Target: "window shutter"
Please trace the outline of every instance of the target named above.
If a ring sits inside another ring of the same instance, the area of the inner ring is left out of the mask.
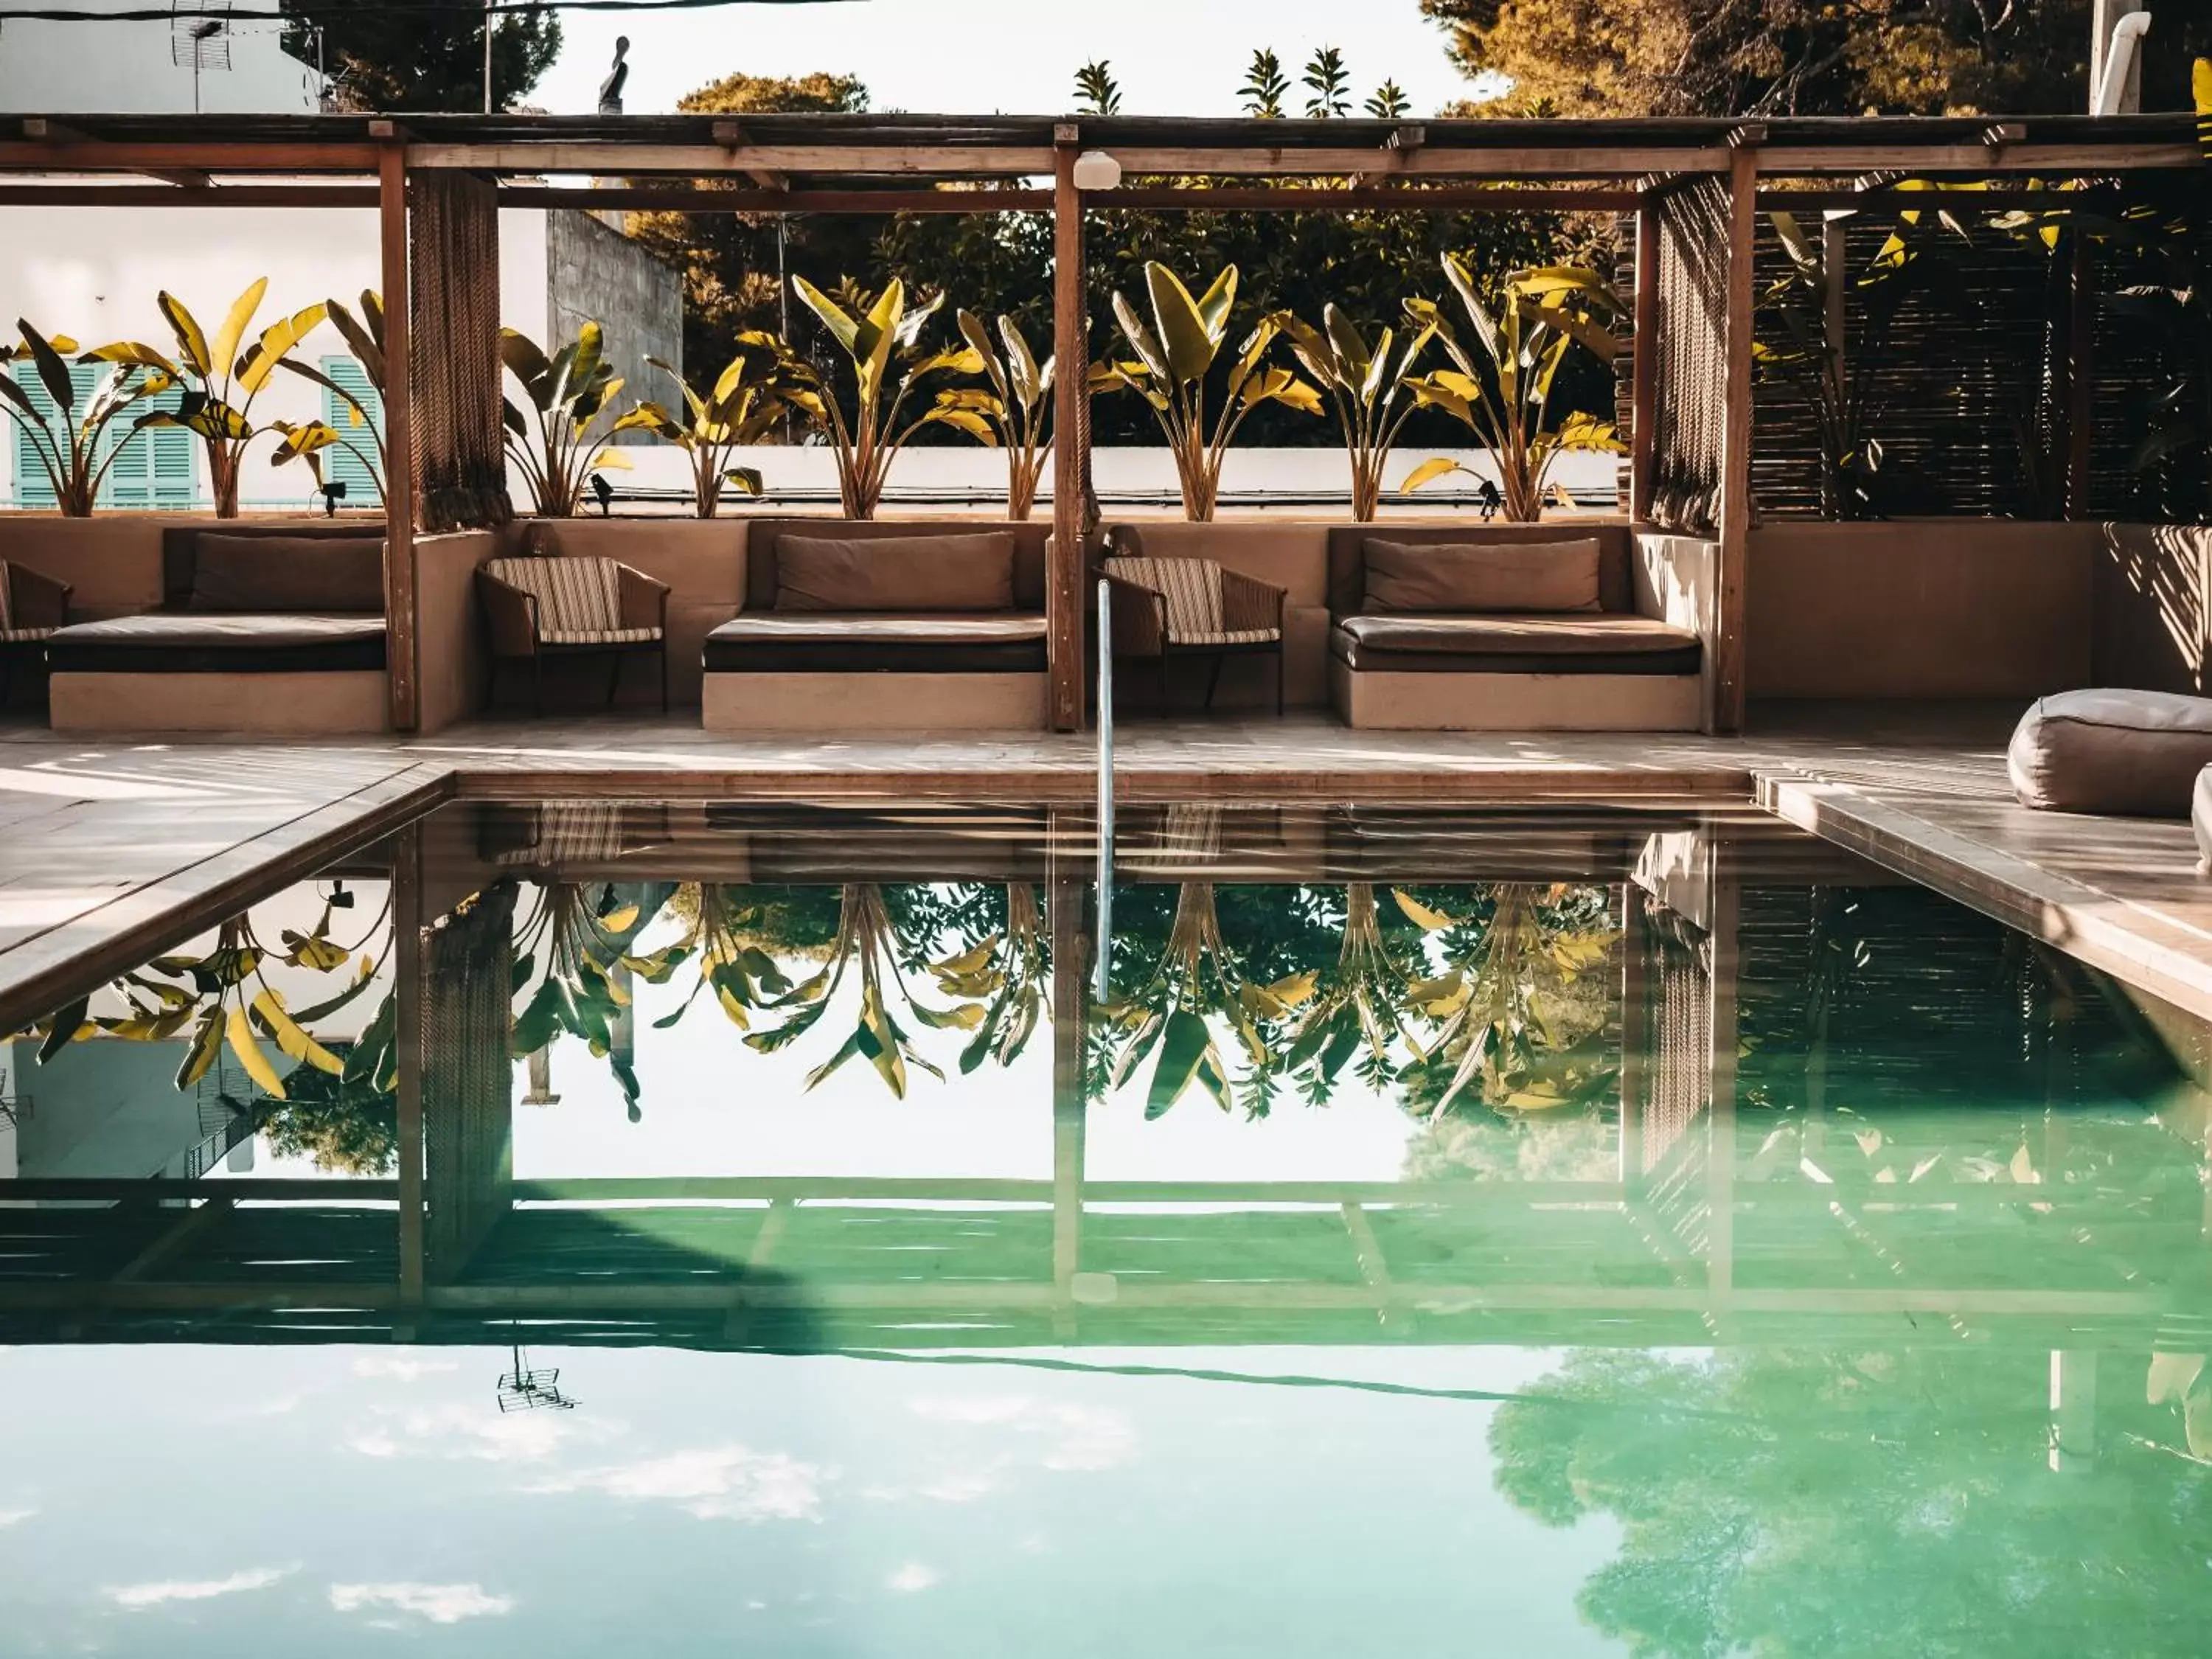
[[[32,436],[37,427],[19,411],[13,417],[11,428],[14,436],[13,466],[15,502],[21,509],[53,509],[58,500],[42,456],[44,441]],[[12,376],[44,422],[51,422],[56,412],[54,402],[39,375],[26,363]],[[85,373],[89,365],[71,365],[71,376],[81,398],[86,388]]]
[[[101,503],[120,508],[183,510],[195,506],[197,495],[195,464],[199,441],[197,434],[180,428],[156,428],[132,433],[130,424],[141,416],[155,412],[175,413],[181,406],[182,389],[173,387],[169,392],[137,404],[109,428],[109,444],[120,446],[103,483]]]
[[[376,438],[383,425],[382,400],[359,361],[349,356],[325,357],[321,363],[322,372],[360,402],[370,416],[370,424],[362,424],[345,401],[326,387],[324,391],[324,420],[340,437],[343,443],[324,451],[321,457],[325,479],[347,484],[347,505],[374,507],[380,499],[380,483],[371,466],[377,454]]]

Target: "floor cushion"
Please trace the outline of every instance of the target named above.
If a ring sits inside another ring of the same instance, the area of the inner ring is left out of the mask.
[[[2199,772],[2212,763],[2212,700],[2171,693],[2119,689],[2091,689],[2044,697],[2031,706],[2014,731],[2008,752],[2008,774],[2018,800],[2031,809],[2117,816],[2187,817]]]
[[[2209,765],[2198,774],[2194,786],[2191,813],[2191,825],[2200,854],[2200,873],[2212,874],[2212,765]]]
[[[1696,634],[1644,616],[1575,612],[1571,614],[1459,616],[1430,615],[1362,615],[1346,617],[1332,629],[1331,653],[1357,672],[1682,675],[1699,672],[1702,649]]]

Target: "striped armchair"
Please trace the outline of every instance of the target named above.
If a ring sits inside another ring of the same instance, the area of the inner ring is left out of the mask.
[[[47,639],[65,624],[71,586],[21,566],[0,561],[0,703],[4,703],[12,690],[14,672],[19,660],[36,665],[44,662]]]
[[[491,559],[477,570],[477,580],[492,657],[487,702],[495,700],[499,667],[507,661],[528,661],[532,670],[533,712],[542,712],[544,665],[547,658],[600,652],[611,659],[606,701],[612,705],[624,655],[634,653],[653,653],[660,659],[661,709],[668,709],[666,624],[669,587],[620,562],[599,557],[534,556]]]
[[[1115,657],[1151,658],[1158,662],[1162,703],[1166,702],[1169,662],[1176,653],[1206,655],[1212,659],[1206,702],[1210,708],[1228,655],[1271,652],[1275,658],[1276,713],[1283,710],[1283,649],[1286,590],[1230,570],[1212,560],[1185,557],[1110,556],[1101,562],[1100,573],[1109,584]]]

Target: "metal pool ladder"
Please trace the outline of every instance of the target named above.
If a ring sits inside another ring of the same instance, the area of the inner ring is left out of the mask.
[[[1112,913],[1114,826],[1115,823],[1113,668],[1109,584],[1103,579],[1097,583],[1097,937],[1094,959],[1093,1000],[1102,1004],[1109,1000]]]

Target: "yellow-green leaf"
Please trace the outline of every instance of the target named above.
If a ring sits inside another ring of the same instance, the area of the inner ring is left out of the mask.
[[[263,990],[253,1000],[252,1007],[285,1054],[331,1075],[343,1075],[343,1065],[340,1059],[318,1042],[289,1016],[281,994],[273,990]]]
[[[225,1026],[228,1045],[253,1082],[271,1097],[281,1100],[286,1098],[283,1084],[255,1036],[245,1007],[241,1006],[231,1009]]]

